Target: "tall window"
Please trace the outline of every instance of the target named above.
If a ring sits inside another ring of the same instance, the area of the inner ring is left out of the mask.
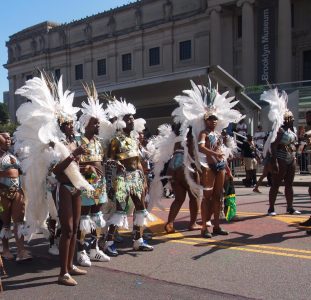
[[[83,64],[78,64],[80,65],[75,65],[75,80],[82,80],[83,78]]]
[[[303,52],[303,80],[311,80],[311,50],[308,50]]]
[[[150,48],[149,51],[149,66],[159,65],[160,63],[160,48],[158,47],[153,47],[155,48]]]
[[[191,58],[191,40],[187,40],[187,41],[180,42],[179,46],[180,50],[179,57],[180,55],[180,60],[186,60]]]
[[[30,75],[26,75],[26,81],[32,79],[33,77],[33,75],[29,74]]]
[[[99,76],[106,75],[106,59],[99,59],[101,60],[97,60],[97,75]]]
[[[122,55],[122,71],[127,71],[132,69],[132,66],[131,53],[126,54]]]
[[[54,74],[56,81],[59,81],[61,74],[60,69],[55,69]]]

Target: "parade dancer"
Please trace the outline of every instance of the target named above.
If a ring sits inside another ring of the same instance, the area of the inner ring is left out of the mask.
[[[29,147],[29,155],[22,161],[22,167],[25,172],[25,178],[26,194],[28,201],[26,212],[26,221],[31,234],[38,229],[44,229],[49,210],[46,197],[47,185],[46,179],[50,171],[55,175],[56,187],[53,191],[55,201],[62,230],[59,244],[60,264],[60,272],[57,283],[69,286],[73,286],[78,283],[70,275],[85,275],[86,271],[78,268],[73,263],[76,241],[76,237],[80,215],[81,203],[80,190],[94,191],[93,189],[80,173],[78,164],[79,156],[85,152],[84,146],[78,146],[73,137],[73,131],[76,114],[80,109],[72,106],[74,95],[67,91],[63,92],[62,77],[57,83],[46,74],[42,72],[41,76],[28,80],[24,86],[15,92],[31,100],[20,106],[17,112],[17,117],[20,124],[16,131],[17,145]]]
[[[77,255],[78,263],[82,266],[91,266],[91,260],[96,261],[105,262],[110,261],[110,257],[105,254],[98,246],[98,241],[101,236],[102,231],[106,224],[102,211],[102,205],[107,202],[106,185],[103,167],[104,149],[102,144],[98,137],[99,131],[100,123],[106,121],[106,113],[99,102],[97,92],[94,83],[90,86],[84,85],[88,98],[88,103],[82,102],[82,114],[79,120],[82,134],[81,133],[80,144],[86,148],[86,153],[80,156],[80,168],[87,181],[93,186],[94,191],[90,196],[86,193],[82,192],[82,202],[80,226],[78,234],[78,251]],[[86,252],[85,234],[90,233],[92,237],[89,258]]]
[[[162,190],[161,177],[160,175],[165,163],[169,162],[169,164],[166,175],[172,187],[175,197],[170,207],[168,218],[164,228],[167,233],[175,233],[174,222],[188,194],[189,198],[190,221],[188,227],[189,230],[196,230],[202,228],[196,223],[199,209],[199,198],[191,192],[184,170],[184,148],[182,144],[182,138],[179,133],[180,127],[180,122],[172,126],[168,125],[162,125],[158,128],[159,134],[150,140],[148,144],[148,149],[150,149],[152,160],[154,162],[155,176],[151,184],[151,196],[153,205],[154,207],[153,199],[161,199]],[[189,131],[187,137],[188,150],[193,148],[191,131]],[[195,180],[198,180],[198,174],[194,173]]]
[[[0,133],[0,198],[3,211],[1,214],[1,218],[3,222],[3,226],[0,235],[1,240],[2,238],[3,250],[2,256],[8,260],[13,260],[14,258],[9,249],[9,239],[11,235],[11,218],[13,221],[13,230],[16,242],[17,250],[17,254],[16,261],[19,262],[26,260],[31,259],[30,254],[25,250],[24,243],[24,233],[25,197],[21,185],[20,174],[21,176],[21,167],[19,162],[15,155],[10,152],[9,150],[11,146],[11,138],[9,133],[5,132]]]
[[[128,228],[127,213],[128,209],[129,199],[133,201],[135,209],[133,230],[134,234],[133,246],[134,250],[148,251],[152,251],[153,247],[147,244],[142,238],[143,230],[143,226],[146,225],[147,219],[151,219],[150,215],[145,208],[145,198],[146,182],[142,167],[139,158],[139,152],[138,141],[136,137],[132,135],[134,128],[134,115],[136,111],[135,107],[124,100],[115,100],[108,105],[106,112],[111,117],[117,117],[116,124],[118,129],[115,136],[111,141],[108,150],[108,160],[106,165],[107,172],[114,168],[115,176],[110,177],[109,187],[107,178],[107,189],[110,200],[115,202],[116,206],[116,210],[108,221],[109,225],[105,247],[106,253],[110,256],[117,256],[118,252],[114,244],[114,238],[115,230],[119,227]]]
[[[175,112],[183,122],[182,127],[183,136],[187,135],[189,125],[192,127],[192,133],[194,144],[194,160],[191,160],[191,155],[184,155],[185,159],[184,163],[186,172],[191,169],[191,163],[195,163],[197,169],[200,173],[201,184],[203,192],[203,197],[201,205],[202,225],[201,236],[205,238],[211,238],[212,234],[208,231],[206,223],[214,214],[214,223],[213,234],[227,235],[229,233],[220,227],[220,209],[224,183],[226,165],[226,161],[231,151],[225,147],[221,135],[221,131],[231,123],[237,123],[244,117],[236,110],[232,109],[239,101],[232,102],[234,97],[226,98],[228,92],[219,94],[217,89],[212,88],[210,81],[208,87],[202,86],[198,86],[191,81],[192,89],[183,91],[184,95],[175,97],[175,100],[179,103],[180,109]],[[197,187],[195,182],[190,180],[190,188]]]
[[[277,214],[274,207],[279,187],[284,179],[285,191],[285,196],[287,204],[287,213],[297,215],[301,213],[293,208],[293,184],[295,173],[296,164],[295,151],[295,144],[297,141],[297,136],[293,126],[294,118],[292,112],[287,109],[288,98],[286,92],[279,93],[278,89],[274,88],[264,92],[261,96],[261,100],[267,101],[270,105],[270,110],[268,114],[269,119],[273,123],[271,132],[264,147],[263,154],[265,158],[268,152],[271,154],[272,183],[269,193],[269,203],[268,216],[274,216]]]

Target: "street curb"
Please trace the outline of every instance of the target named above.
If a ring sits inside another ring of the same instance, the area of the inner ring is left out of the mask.
[[[311,181],[307,182],[309,181],[294,181],[293,184],[293,186],[304,186],[308,187],[311,183]],[[235,180],[234,178],[234,184],[237,186],[242,185],[240,186],[244,186],[245,185],[241,182],[243,181],[239,179]],[[268,182],[263,180],[262,185],[267,185]],[[284,183],[282,183],[282,186],[284,186]]]

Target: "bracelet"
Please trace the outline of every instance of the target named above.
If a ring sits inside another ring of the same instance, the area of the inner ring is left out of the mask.
[[[71,153],[68,157],[73,161],[74,159],[75,161],[75,156]]]

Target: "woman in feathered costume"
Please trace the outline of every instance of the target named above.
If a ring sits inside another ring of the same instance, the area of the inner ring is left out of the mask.
[[[297,141],[297,137],[296,132],[293,126],[294,118],[292,112],[287,109],[287,105],[288,99],[287,95],[284,91],[280,93],[277,88],[274,88],[264,92],[261,96],[261,100],[267,101],[270,105],[270,110],[268,116],[271,122],[273,123],[271,132],[264,147],[264,157],[270,152],[272,171],[272,185],[269,192],[269,204],[268,215],[275,216],[276,214],[274,206],[279,188],[283,180],[285,185],[285,196],[287,204],[287,213],[292,214],[299,214],[301,213],[293,208],[293,184],[295,173],[296,162],[295,155],[295,144]]]
[[[3,222],[3,226],[0,235],[1,240],[2,238],[3,250],[2,256],[6,259],[13,260],[13,256],[9,249],[9,239],[11,236],[11,218],[13,221],[13,228],[17,249],[17,254],[16,261],[22,261],[32,258],[25,249],[24,246],[24,234],[23,230],[24,226],[25,204],[25,199],[21,184],[21,168],[20,163],[14,154],[10,152],[11,140],[9,133],[4,132],[0,134],[0,197],[2,209],[1,218]]]
[[[135,121],[133,116],[136,112],[135,106],[123,100],[113,100],[107,107],[107,112],[110,118],[116,118],[115,123],[119,129],[110,143],[108,151],[108,165],[113,162],[117,167],[115,176],[112,179],[112,186],[108,187],[108,194],[111,200],[116,203],[116,210],[108,221],[109,225],[107,236],[107,240],[105,244],[105,251],[110,256],[117,256],[118,253],[114,245],[114,233],[118,227],[128,228],[127,216],[129,197],[133,202],[135,207],[134,222],[134,240],[133,247],[135,250],[148,251],[152,251],[153,247],[147,244],[142,238],[143,228],[150,216],[145,208],[144,197],[145,199],[146,182],[140,160],[139,147],[136,133],[133,137]]]
[[[76,119],[76,114],[80,109],[72,106],[74,95],[67,91],[63,92],[62,77],[57,84],[45,73],[40,76],[27,81],[25,85],[15,92],[29,99],[27,103],[22,104],[17,111],[17,117],[20,124],[15,135],[17,146],[29,149],[29,153],[22,163],[22,168],[25,173],[26,191],[28,202],[26,210],[26,221],[30,228],[31,232],[43,227],[48,214],[48,202],[46,198],[47,188],[47,178],[49,171],[55,176],[54,180],[55,188],[52,192],[55,200],[62,231],[59,245],[60,261],[61,268],[58,283],[70,286],[78,284],[70,275],[82,275],[87,273],[73,265],[77,230],[80,217],[81,203],[80,190],[93,190],[80,173],[78,164],[79,156],[85,152],[84,147],[78,146],[73,136],[73,123]]]
[[[154,164],[154,178],[151,184],[151,202],[152,206],[157,205],[161,208],[161,204],[157,203],[157,200],[161,199],[163,192],[163,188],[161,180],[163,178],[161,175],[165,164],[169,162],[165,177],[167,177],[172,187],[175,198],[170,207],[167,223],[166,223],[164,228],[167,233],[175,233],[174,222],[188,194],[189,198],[190,222],[188,228],[190,230],[200,229],[202,227],[196,224],[199,208],[199,201],[197,195],[191,192],[185,172],[184,161],[184,155],[183,138],[180,134],[180,123],[176,123],[172,126],[165,124],[158,127],[159,134],[151,139],[148,144],[148,148],[151,153],[151,157]],[[187,148],[191,154],[193,144],[191,130],[189,130],[186,138]],[[197,172],[193,172],[192,176],[198,184],[198,176]]]
[[[211,236],[207,229],[206,222],[210,220],[212,215],[214,215],[214,223],[213,234],[227,235],[229,233],[222,229],[219,225],[220,206],[222,197],[224,182],[226,165],[226,161],[230,153],[223,143],[221,135],[221,131],[228,126],[230,122],[237,123],[244,117],[236,110],[232,109],[239,101],[232,102],[234,97],[226,98],[228,92],[220,94],[217,89],[212,89],[210,81],[209,87],[195,85],[191,80],[192,89],[183,91],[186,95],[174,97],[179,104],[181,108],[173,113],[178,116],[182,120],[184,120],[182,128],[183,131],[187,130],[188,125],[192,127],[192,131],[194,144],[194,161],[189,155],[185,155],[184,165],[191,170],[191,163],[195,164],[197,169],[200,173],[203,196],[201,205],[202,223],[201,236],[209,239]],[[195,192],[194,188],[198,186],[193,182],[189,181],[190,186]]]
[[[82,114],[79,120],[82,134],[79,143],[85,147],[86,151],[80,158],[80,168],[87,181],[93,186],[94,190],[92,194],[81,192],[82,202],[80,226],[78,234],[78,250],[77,257],[79,265],[91,267],[91,260],[95,261],[106,262],[111,260],[98,246],[98,241],[101,235],[102,230],[106,224],[101,211],[103,204],[107,202],[106,184],[103,167],[104,152],[104,148],[98,136],[100,126],[103,122],[107,122],[106,118],[106,114],[99,101],[97,92],[94,83],[89,86],[84,84],[84,87],[88,97],[87,102],[82,102]],[[85,237],[86,233],[91,233],[92,238],[91,242],[90,257],[86,254]]]

